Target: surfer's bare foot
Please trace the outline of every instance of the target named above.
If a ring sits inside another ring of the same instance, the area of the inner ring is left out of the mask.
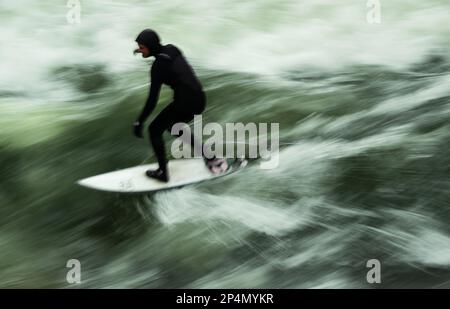
[[[146,171],[146,175],[151,178],[164,182],[168,182],[169,181],[168,172],[163,170],[159,168],[155,170],[148,170]]]
[[[226,160],[223,158],[218,158],[214,157],[214,158],[206,160],[206,165],[210,171],[214,174],[218,174],[224,172],[228,169],[228,165]]]

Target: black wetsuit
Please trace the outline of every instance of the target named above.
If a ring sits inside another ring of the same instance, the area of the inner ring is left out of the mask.
[[[173,100],[152,122],[149,127],[149,132],[150,140],[156,155],[160,168],[165,172],[167,168],[167,162],[164,142],[162,137],[165,130],[171,131],[172,126],[176,123],[181,122],[187,123],[191,121],[196,114],[200,114],[205,110],[206,98],[202,86],[191,67],[179,49],[175,46],[170,44],[163,46],[159,44],[159,39],[155,33],[150,30],[144,30],[138,37],[136,41],[149,47],[151,55],[156,57],[151,69],[151,83],[149,95],[146,103],[138,119],[138,123],[142,124],[152,112],[156,105],[161,87],[164,83],[169,86],[174,90],[174,96]],[[191,138],[191,146],[193,141],[193,135]]]

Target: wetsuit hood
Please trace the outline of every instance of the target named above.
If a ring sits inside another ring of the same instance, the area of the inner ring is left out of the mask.
[[[162,47],[160,43],[160,39],[157,33],[154,31],[150,29],[145,29],[138,35],[135,41],[140,44],[142,44],[149,48],[150,54],[150,56],[154,56],[159,53]]]

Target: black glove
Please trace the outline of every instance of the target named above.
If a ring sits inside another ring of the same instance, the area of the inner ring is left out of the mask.
[[[136,121],[133,125],[133,131],[135,136],[139,138],[143,138],[142,129],[142,123],[138,121]]]

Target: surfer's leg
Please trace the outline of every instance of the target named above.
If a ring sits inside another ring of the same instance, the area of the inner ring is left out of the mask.
[[[168,181],[167,162],[165,147],[163,136],[164,131],[170,126],[171,120],[173,113],[173,108],[169,105],[153,120],[149,127],[149,131],[150,141],[158,161],[159,169],[155,171],[148,171],[147,175],[150,177],[156,178],[164,181]]]
[[[201,114],[205,108],[206,98],[203,93],[198,95],[187,97],[189,98],[182,102],[173,102],[174,112],[173,123],[169,126],[172,127],[176,123],[182,122],[186,124],[193,120],[195,115]],[[188,143],[191,147],[195,147],[199,151],[194,151],[194,155],[200,153],[205,162],[206,166],[214,173],[219,173],[225,171],[228,167],[227,161],[223,158],[218,158],[213,154],[212,158],[210,155],[207,157],[203,150],[204,149],[204,145],[201,139],[196,138],[192,129],[189,136],[180,132],[172,134],[183,139],[184,143]]]
[[[163,117],[160,117],[160,113],[155,119],[149,126],[149,134],[151,143],[156,156],[158,161],[159,167],[165,171],[167,163],[166,160],[165,147],[162,134],[165,130],[164,121]]]
[[[195,115],[201,115],[205,109],[206,103],[206,97],[204,92],[194,92],[185,90],[183,94],[177,96],[183,98],[177,100],[172,103],[175,111],[174,115],[173,122],[170,127],[177,123],[185,123],[186,125],[194,119]],[[180,132],[172,134],[173,136],[180,137],[183,141],[191,146],[194,150],[194,155],[200,153],[203,157],[203,145],[201,137],[195,137],[193,130],[190,130],[190,135],[182,134]]]

